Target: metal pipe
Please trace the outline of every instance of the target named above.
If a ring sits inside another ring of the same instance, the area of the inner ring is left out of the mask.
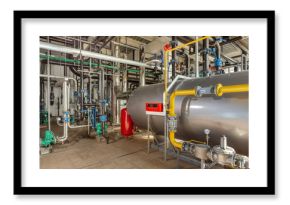
[[[118,68],[117,72],[114,73],[113,78],[113,97],[112,101],[113,119],[114,123],[118,125],[119,123],[120,125],[120,108],[119,101],[117,98],[117,96],[120,92],[120,71]],[[114,53],[114,55],[117,59],[119,56],[119,45],[114,45],[112,49]],[[116,67],[120,67],[119,63],[117,63]]]
[[[198,42],[196,42],[195,45],[195,64],[196,74],[196,78],[199,78],[199,63],[198,48]],[[198,36],[196,36],[195,38],[197,41],[198,37]]]
[[[168,143],[167,138],[168,140],[167,123],[167,115],[165,111],[164,116],[164,158],[165,162],[167,159],[167,151]],[[165,102],[165,97],[166,93],[170,93],[172,88],[174,87],[176,82],[180,79],[190,79],[190,78],[185,76],[179,75],[176,76],[176,77],[171,83],[167,89],[166,92],[163,93],[163,102]],[[166,110],[167,108],[167,107],[164,103],[163,105],[163,109]]]
[[[159,64],[162,62],[158,59],[152,59],[154,60],[147,61],[146,64],[149,64],[147,65],[151,64],[155,63],[153,64],[157,63]],[[160,67],[159,68],[160,70]]]
[[[140,67],[140,72],[139,76],[140,74],[140,79],[139,86],[144,86],[146,84],[145,79],[145,67]],[[144,62],[145,60],[145,56],[144,49],[143,45],[140,49],[139,58],[140,62]]]
[[[81,93],[81,100],[80,104],[81,110],[81,121],[83,118],[83,112],[82,112],[84,108],[83,106],[84,102],[84,75],[83,70],[84,72],[83,67],[83,58],[81,53],[80,53],[81,69],[82,72],[81,73],[80,81]],[[81,50],[81,47],[80,48]]]
[[[124,71],[123,70],[122,79],[122,92],[127,92],[127,86],[128,84],[127,79],[128,77],[127,64],[126,67]],[[125,60],[127,57],[127,55],[125,55]]]
[[[170,100],[169,104],[170,102],[169,111],[169,117],[174,117],[176,116],[175,111],[175,98],[178,96],[195,96],[196,94],[196,90],[194,89],[191,89],[187,90],[182,90],[174,91],[170,96]]]
[[[87,89],[89,93],[89,102],[90,104],[92,100],[91,87],[91,75],[89,75],[88,89],[87,87]],[[91,71],[91,63],[92,59],[90,57],[89,62],[90,60],[89,70],[89,74]],[[91,50],[91,45],[90,48]]]
[[[63,97],[64,95],[63,104],[63,120],[64,118],[63,123],[63,136],[61,137],[57,137],[57,140],[61,142],[64,142],[68,137],[68,127],[67,129],[68,124],[67,120],[68,116],[67,103],[67,83],[66,79],[63,83]],[[59,124],[59,120],[57,120],[57,124]]]
[[[101,104],[102,103],[100,107],[101,107],[101,115],[104,115],[105,113],[106,106],[104,102],[105,100],[105,79],[104,72],[105,72],[103,68],[101,71],[101,102],[102,100]],[[105,123],[106,122],[102,122],[102,136],[105,137],[104,134],[105,136],[105,129],[104,131]]]
[[[108,37],[108,39],[102,44],[103,45],[98,48],[98,52],[102,50],[101,49],[105,47],[109,42],[115,38],[115,36],[110,36],[112,37]]]
[[[68,123],[68,127],[72,129],[78,128],[82,128],[90,126],[88,124],[86,125],[81,125],[77,126],[75,125],[71,125],[69,121]],[[88,119],[88,121],[89,121],[89,120]]]
[[[172,54],[171,60],[172,68],[172,72],[171,79],[174,79],[175,77],[176,61],[175,63],[176,59],[176,52],[177,51],[173,50],[172,51],[171,55]],[[177,36],[172,36],[172,48],[174,49],[176,44],[175,45],[176,37]]]
[[[249,87],[248,84],[232,85],[224,86],[221,84],[217,84],[215,89],[216,95],[220,97],[221,96],[226,93],[232,93],[247,92],[249,91]]]
[[[219,59],[217,60],[221,59],[221,47],[219,42],[217,40],[215,44],[216,50],[216,59]],[[220,70],[221,68],[221,66],[219,66],[218,65],[217,70]]]
[[[211,71],[209,68],[209,57],[208,53],[209,45],[209,39],[205,39],[204,41],[203,39],[203,50],[204,48],[203,56],[204,60],[203,58],[204,63],[203,66],[204,64],[203,69],[205,73],[206,71],[208,75],[209,73],[210,75]]]
[[[170,99],[169,104],[170,105],[169,110],[169,117],[176,117],[175,110],[175,100],[176,96],[194,96],[196,95],[196,91],[195,89],[191,89],[189,90],[181,90],[175,91],[170,95]],[[183,141],[176,141],[175,136],[175,131],[171,130],[169,133],[169,138],[172,145],[177,148],[181,149],[182,147]]]
[[[65,79],[66,79],[75,81],[74,82],[75,90],[77,90],[77,83],[76,79],[75,79],[71,77],[58,76],[54,75],[50,75],[40,74],[40,77],[49,78]]]
[[[179,79],[192,79],[189,77],[184,76],[180,75],[177,75],[176,77],[171,83],[168,87],[167,90],[168,93],[170,93],[172,88]]]
[[[50,78],[48,78],[47,81],[47,104],[48,120],[48,130],[51,130],[50,114]],[[47,75],[48,75],[52,74],[50,72],[50,62],[48,58],[47,63]],[[49,51],[48,49],[47,54],[50,55],[50,50]],[[49,43],[49,35],[47,40],[48,40]]]
[[[120,63],[137,66],[139,67],[154,68],[154,66],[147,65],[146,63],[143,63],[135,61],[115,57],[102,54],[88,51],[73,48],[57,45],[56,45],[44,42],[40,42],[40,48],[50,50],[56,51],[64,53],[77,54],[78,56],[81,52],[82,56],[94,58],[113,62]]]
[[[69,112],[70,106],[70,84],[68,84],[67,89],[68,89],[67,94],[67,108]]]

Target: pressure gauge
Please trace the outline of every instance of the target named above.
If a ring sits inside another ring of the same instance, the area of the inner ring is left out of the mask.
[[[204,132],[207,136],[208,135],[210,134],[210,130],[209,129],[205,129]]]

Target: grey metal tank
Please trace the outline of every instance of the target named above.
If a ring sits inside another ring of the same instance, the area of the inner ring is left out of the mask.
[[[179,139],[188,140],[193,139],[201,141],[205,141],[205,137],[204,130],[208,128],[211,132],[209,141],[212,146],[220,143],[220,137],[226,134],[228,141],[228,145],[234,148],[237,153],[247,155],[248,157],[248,140],[249,136],[248,125],[248,93],[234,93],[230,94],[225,94],[221,97],[212,96],[194,97],[189,97],[177,96],[175,100],[175,111],[178,123],[177,126],[176,138]],[[127,107],[128,111],[132,118],[135,125],[141,129],[147,129],[147,118],[145,108],[145,102],[162,102],[163,100],[164,84],[156,84],[137,88],[130,96],[128,100]],[[205,87],[218,84],[227,85],[248,84],[248,71],[235,73],[203,78],[178,81],[172,90],[180,90],[191,89],[197,86]],[[161,116],[151,116],[150,125],[153,131],[157,134],[163,134],[164,130],[164,118]]]

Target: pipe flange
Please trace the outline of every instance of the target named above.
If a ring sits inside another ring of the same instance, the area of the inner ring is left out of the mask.
[[[221,84],[217,84],[215,87],[215,92],[216,96],[217,96],[221,97],[223,94],[222,89],[223,85]]]

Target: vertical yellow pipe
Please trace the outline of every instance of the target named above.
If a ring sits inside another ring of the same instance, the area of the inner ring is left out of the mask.
[[[177,142],[175,139],[175,133],[171,131],[169,134],[169,138],[172,145],[177,148],[181,149],[182,147],[182,142],[184,141],[180,142]]]
[[[167,85],[168,81],[167,83],[168,76],[167,78],[168,68],[168,53],[173,50],[173,49],[168,49],[170,50],[165,50],[164,55],[164,101],[165,113],[167,109]],[[173,92],[175,93],[170,96],[170,105],[169,116],[175,116],[174,107],[175,109],[175,97],[179,95],[180,96],[185,94],[186,95],[196,95],[196,91],[194,89],[192,90],[185,90]],[[173,146],[178,148],[181,149],[182,147],[182,143],[175,140],[175,133],[174,131],[170,131],[170,133],[169,137],[171,142]],[[175,50],[186,47],[187,46],[198,42],[210,37],[211,36],[205,36],[190,42],[186,44],[183,44],[174,48],[174,51]]]
[[[176,116],[175,111],[175,100],[176,96],[194,96],[196,95],[196,91],[195,89],[191,89],[189,90],[179,90],[175,91],[170,95],[170,99],[169,104],[170,104],[169,111],[169,115],[170,117],[174,117]],[[175,131],[170,131],[169,133],[169,137],[170,141],[174,147],[176,147],[180,149],[182,148],[182,145],[183,141],[179,142],[178,143],[175,139]]]
[[[217,84],[216,87],[216,94],[217,96],[221,96],[225,93],[230,93],[247,92],[249,89],[248,84],[232,85],[224,86],[221,84]],[[170,95],[170,99],[169,104],[170,104],[169,111],[169,117],[174,117],[176,116],[175,111],[175,100],[176,96],[196,96],[196,91],[195,89],[191,89],[189,90],[179,90],[175,91]],[[175,136],[175,131],[170,131],[169,134],[169,138],[172,145],[177,148],[182,149],[182,145],[183,141],[180,142],[176,141]]]

